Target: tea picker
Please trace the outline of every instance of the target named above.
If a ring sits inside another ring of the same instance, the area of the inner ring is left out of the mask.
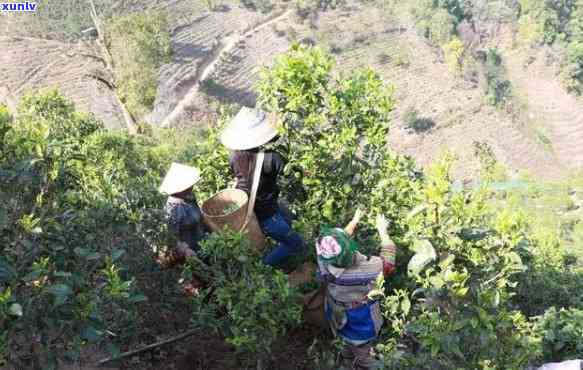
[[[396,246],[387,233],[388,222],[383,215],[377,216],[376,225],[381,241],[381,247],[380,256],[367,257],[359,252],[359,246],[352,236],[363,213],[358,209],[353,219],[344,229],[336,228],[322,228],[321,233],[316,242],[316,252],[321,280],[326,284],[325,293],[325,316],[334,334],[341,339],[344,344],[344,348],[341,353],[342,358],[352,362],[352,369],[362,370],[375,368],[376,362],[372,353],[372,342],[378,337],[383,321],[381,313],[379,300],[373,296],[375,290],[383,288],[377,286],[381,277],[390,275],[395,271]]]
[[[173,162],[159,189],[160,193],[168,195],[164,210],[168,225],[169,231],[176,241],[176,245],[171,251],[166,262],[168,266],[184,263],[187,258],[193,259],[196,257],[196,253],[200,248],[199,243],[210,229],[204,223],[202,212],[193,193],[194,185],[200,181],[200,172],[197,168]],[[186,285],[185,290],[190,292],[199,288],[203,285],[199,279],[194,277],[191,283]]]
[[[253,212],[262,232],[277,242],[275,248],[264,256],[263,262],[272,266],[281,267],[289,258],[302,252],[304,243],[300,235],[291,228],[291,220],[288,214],[281,209],[278,202],[280,191],[277,181],[279,176],[283,171],[285,164],[283,156],[275,150],[265,150],[264,146],[278,139],[277,124],[277,116],[257,109],[243,107],[224,130],[221,135],[221,141],[231,152],[229,164],[236,179],[235,188],[243,191],[250,196],[248,213]]]

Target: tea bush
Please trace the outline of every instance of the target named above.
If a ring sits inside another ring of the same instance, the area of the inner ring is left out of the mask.
[[[295,45],[261,73],[258,89],[261,107],[280,114],[282,139],[275,145],[287,159],[281,191],[299,216],[293,225],[311,246],[322,225],[344,225],[361,206],[368,214],[356,236],[365,254],[377,253],[379,242],[371,216],[382,213],[392,221],[389,232],[399,247],[397,273],[376,290],[387,322],[377,347],[387,368],[429,369],[520,369],[550,358],[575,355],[580,352],[580,270],[568,263],[560,231],[567,228],[567,221],[557,223],[562,227],[542,228],[518,201],[544,198],[540,189],[526,195],[491,191],[487,175],[482,186],[472,190],[454,187],[449,171],[455,158],[447,154],[424,173],[419,171],[410,158],[398,155],[386,147],[391,113],[394,107],[393,90],[370,68],[335,75],[332,57],[318,48]],[[165,289],[175,288],[172,272],[160,273],[154,262],[155,252],[170,244],[160,209],[165,199],[156,192],[162,175],[172,160],[195,165],[202,170],[202,179],[194,191],[201,200],[229,185],[228,152],[218,141],[218,132],[231,111],[201,137],[179,132],[164,131],[158,136],[136,136],[106,131],[92,115],[80,113],[56,92],[49,91],[23,98],[16,119],[0,108],[0,200],[5,206],[0,209],[0,362],[26,368],[57,367],[61,358],[77,359],[81,350],[91,344],[107,345],[114,354],[144,332],[142,316],[148,305],[159,307],[157,294],[166,297]],[[259,255],[240,234],[227,233],[211,235],[202,245],[201,260],[191,259],[183,271],[184,280],[196,273],[210,284],[191,300],[192,326],[209,328],[221,334],[241,352],[240,365],[268,368],[274,341],[300,322],[300,301],[282,273],[260,263]],[[560,210],[573,210],[572,200],[557,196]],[[494,160],[485,159],[485,167],[494,168]],[[578,238],[574,222],[569,238]],[[307,258],[315,260],[312,247]]]
[[[210,286],[198,297],[193,299],[193,323],[199,327],[214,329],[222,335],[241,352],[246,354],[256,361],[257,368],[262,368],[269,363],[272,346],[276,339],[285,336],[287,329],[291,326],[299,324],[301,317],[301,307],[298,300],[297,292],[290,287],[286,275],[262,263],[259,255],[250,245],[247,239],[239,235],[230,233],[212,235],[209,239],[202,243],[201,258],[208,262],[212,269],[209,274]],[[195,265],[192,271],[200,271],[200,267]]]
[[[544,351],[543,355],[546,361],[558,361],[581,358],[583,355],[583,312],[579,309],[562,309],[558,310],[553,307],[540,316],[536,323],[536,330],[539,331],[542,337]]]
[[[273,67],[264,71],[259,88],[261,101],[264,106],[281,114],[284,122],[283,134],[290,146],[290,165],[303,169],[302,186],[308,190],[299,212],[298,225],[304,234],[313,238],[321,224],[341,225],[356,207],[365,207],[372,213],[385,212],[394,222],[390,232],[401,247],[399,273],[392,280],[383,305],[387,320],[391,323],[379,348],[384,352],[387,365],[405,368],[521,368],[540,355],[539,341],[527,316],[514,308],[512,298],[515,293],[517,274],[525,270],[520,253],[527,241],[525,217],[507,210],[500,212],[488,206],[489,194],[486,190],[471,192],[452,190],[449,169],[453,158],[447,157],[424,177],[417,176],[412,163],[386,150],[387,114],[392,107],[390,90],[383,89],[375,74],[369,71],[355,72],[351,75],[336,77],[331,74],[331,59],[319,50],[295,46],[285,55],[277,59]],[[375,252],[375,240],[368,224],[361,232],[360,240],[366,252]],[[409,265],[411,275],[407,276],[407,257],[414,251],[417,255]],[[430,264],[433,253],[438,257],[435,264]],[[426,261],[420,266],[414,266],[420,261]]]
[[[347,222],[356,208],[361,205],[369,208],[371,212],[382,212],[395,220],[413,204],[418,180],[414,165],[410,159],[395,155],[386,149],[389,114],[393,106],[392,89],[384,84],[375,72],[365,69],[343,76],[332,75],[332,59],[319,48],[311,48],[295,45],[288,53],[278,58],[272,68],[263,71],[263,77],[259,85],[260,101],[266,109],[279,112],[283,118],[282,150],[289,161],[285,170],[290,176],[284,193],[290,195],[292,203],[297,199],[302,205],[292,204],[298,215],[297,227],[308,241],[317,235],[322,224],[339,225]],[[372,247],[375,233],[370,228],[361,234],[361,242]],[[397,222],[392,226],[398,228],[403,227]]]
[[[109,333],[113,333],[119,343],[132,337],[136,329],[137,303],[146,299],[139,291],[124,262],[126,250],[137,244],[144,246],[139,230],[145,205],[160,201],[156,188],[163,161],[149,154],[144,144],[124,134],[106,131],[93,116],[75,111],[73,106],[54,90],[23,98],[18,109],[18,118],[4,129],[3,151],[0,164],[1,198],[4,206],[0,215],[0,238],[2,246],[0,265],[0,290],[11,317],[1,321],[5,340],[2,347],[3,361],[28,368],[56,366],[61,357],[75,359],[82,348],[88,344],[111,340]]]

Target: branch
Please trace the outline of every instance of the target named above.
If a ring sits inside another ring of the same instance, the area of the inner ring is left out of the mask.
[[[98,76],[94,74],[85,74],[84,76],[91,78],[92,78],[103,83],[104,84],[115,93],[116,86],[115,85],[113,82],[109,81],[102,77]]]
[[[201,331],[198,329],[194,329],[179,335],[166,340],[155,343],[139,349],[123,353],[117,356],[113,356],[99,361],[96,365],[101,366],[107,363],[129,357],[164,345],[173,343],[187,338]]]
[[[114,77],[115,75],[115,71],[113,65],[113,58],[107,47],[101,23],[97,14],[96,8],[93,0],[89,0],[91,7],[90,15],[94,24],[95,28],[98,32],[97,43],[101,50],[104,57],[105,63],[107,68]],[[115,88],[113,91],[119,106],[121,110],[129,133],[132,134],[137,134],[137,129],[135,121],[130,112],[129,112],[120,98]]]

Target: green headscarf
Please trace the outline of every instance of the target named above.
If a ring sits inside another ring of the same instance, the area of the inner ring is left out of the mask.
[[[316,244],[317,253],[320,260],[333,266],[341,268],[345,268],[351,266],[353,262],[353,254],[358,251],[359,247],[357,242],[352,239],[343,229],[337,228],[329,228],[325,227],[321,229],[320,236]],[[336,253],[330,253],[331,249],[329,244],[323,239],[332,237],[336,243],[331,243],[335,246],[339,246],[339,250],[336,250]]]

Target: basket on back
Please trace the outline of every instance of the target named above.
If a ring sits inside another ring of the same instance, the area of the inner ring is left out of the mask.
[[[244,191],[236,189],[227,189],[217,193],[203,203],[201,208],[205,221],[212,231],[217,232],[221,232],[225,227],[233,231],[242,232],[249,238],[251,245],[261,252],[265,249],[266,243],[265,237],[261,229],[254,213],[252,212],[247,221],[247,209],[249,202],[249,197]]]

